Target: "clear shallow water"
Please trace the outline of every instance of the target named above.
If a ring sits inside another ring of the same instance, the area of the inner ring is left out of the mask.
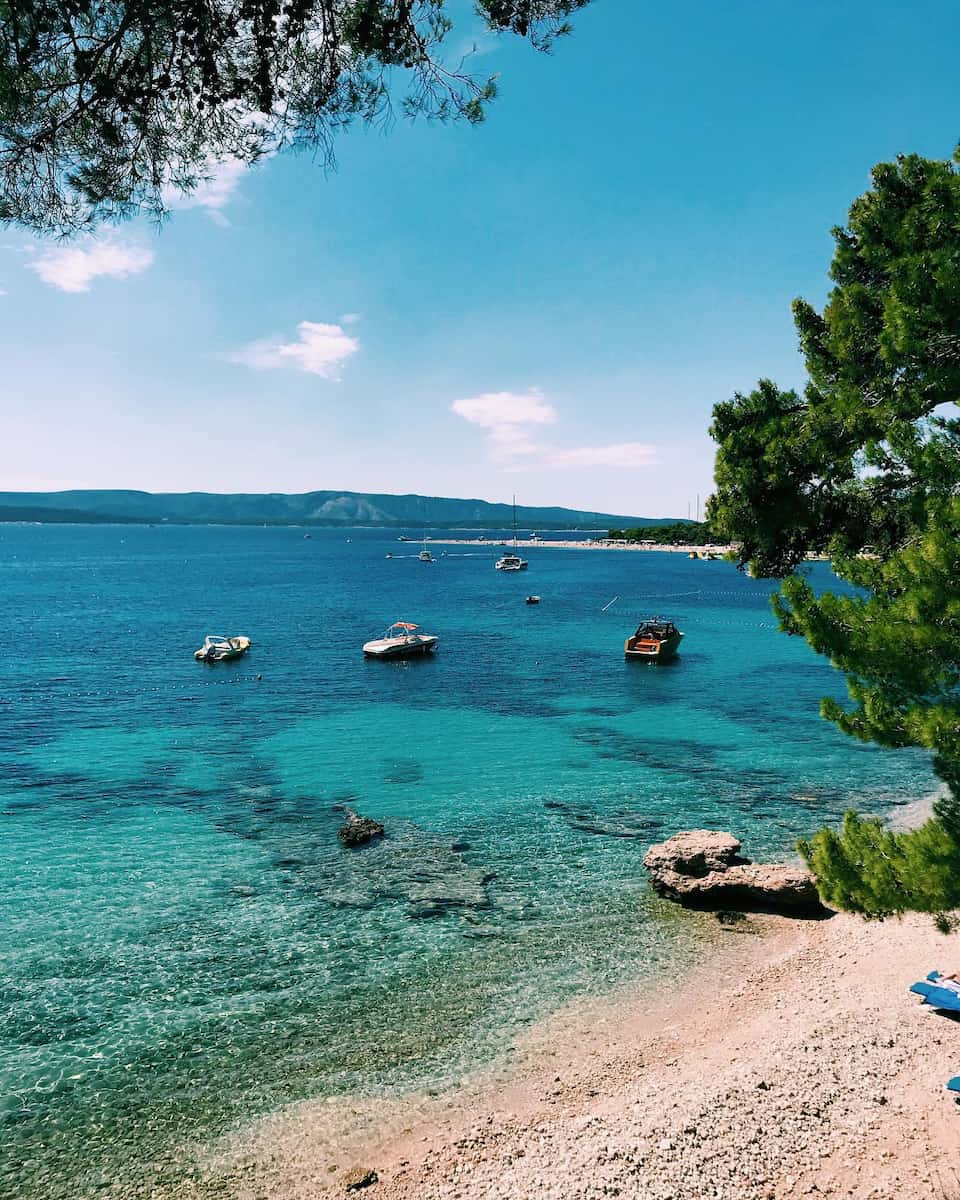
[[[851,804],[879,810],[930,791],[935,783],[924,755],[879,751],[847,741],[816,716],[820,695],[842,693],[842,682],[804,646],[775,632],[767,601],[771,585],[740,576],[732,566],[665,554],[532,550],[527,574],[494,572],[495,549],[471,554],[459,547],[430,567],[388,533],[274,529],[2,527],[0,548],[0,1194],[36,1198],[89,1195],[109,1181],[125,1196],[178,1176],[178,1146],[300,1097],[445,1082],[507,1045],[517,1028],[569,999],[658,972],[689,950],[696,927],[648,896],[640,861],[648,843],[686,826],[732,829],[757,856],[776,854]],[[622,639],[641,615],[670,614],[688,632],[679,663],[661,668],[623,662]],[[433,661],[364,663],[358,647],[395,618],[419,621],[442,638]],[[340,802],[385,821],[390,837],[363,851],[345,852],[336,841]],[[250,633],[255,646],[246,660],[212,669],[193,662],[192,651],[207,631]],[[537,608],[523,605],[528,590],[544,597]]]

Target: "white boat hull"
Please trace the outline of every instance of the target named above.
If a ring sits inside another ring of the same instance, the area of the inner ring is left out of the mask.
[[[227,638],[206,638],[203,646],[195,652],[195,659],[202,662],[213,663],[232,660],[241,657],[250,649],[251,639],[245,636],[235,636]]]
[[[385,659],[390,658],[411,657],[429,654],[434,651],[438,643],[438,637],[431,635],[413,636],[408,637],[376,639],[363,645],[363,652],[366,657]]]

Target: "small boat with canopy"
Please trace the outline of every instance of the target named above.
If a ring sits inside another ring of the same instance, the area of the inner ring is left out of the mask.
[[[382,637],[366,643],[363,647],[363,652],[366,657],[384,659],[425,655],[434,651],[439,641],[437,636],[420,633],[418,625],[406,622],[395,622],[385,632]]]
[[[195,659],[202,662],[215,663],[239,658],[249,650],[251,643],[251,638],[244,636],[238,636],[228,637],[220,635],[207,635],[201,648],[195,651]]]
[[[667,661],[675,657],[681,641],[684,635],[673,622],[658,616],[640,623],[634,634],[626,639],[624,648],[625,658],[660,662]]]

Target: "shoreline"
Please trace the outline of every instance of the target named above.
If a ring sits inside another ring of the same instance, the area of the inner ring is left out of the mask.
[[[694,553],[699,556],[708,552],[708,547],[689,544],[668,544],[628,543],[604,539],[590,540],[556,539],[510,539],[506,541],[499,539],[458,539],[430,536],[425,541],[430,545],[445,545],[468,546],[481,549],[498,550],[505,547],[529,550],[542,548],[558,549],[680,553],[688,555]],[[709,553],[717,556],[717,561],[722,561],[722,556],[736,548],[729,545],[709,546]],[[416,539],[411,539],[411,544],[415,544]]]
[[[344,1194],[348,1171],[357,1165],[375,1170],[380,1181],[366,1193],[378,1200],[475,1200],[540,1195],[555,1200],[586,1200],[619,1194],[645,1200],[779,1200],[809,1194],[831,1194],[865,1200],[929,1200],[960,1188],[960,1116],[943,1086],[960,1068],[960,1025],[921,1006],[908,986],[932,968],[958,969],[959,942],[936,932],[927,915],[871,924],[844,913],[819,922],[755,915],[727,930],[690,976],[671,992],[669,979],[644,991],[625,987],[612,997],[571,1005],[531,1028],[518,1040],[511,1063],[483,1069],[446,1093],[304,1102],[233,1133],[207,1161],[204,1173],[220,1194],[240,1200],[295,1200]]]

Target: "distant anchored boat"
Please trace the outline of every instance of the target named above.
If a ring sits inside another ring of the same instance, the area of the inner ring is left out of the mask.
[[[363,655],[373,658],[387,658],[408,657],[428,654],[434,651],[439,641],[438,636],[419,633],[419,625],[406,622],[396,622],[385,631],[381,638],[370,641],[363,646]]]
[[[195,651],[195,659],[203,662],[214,663],[239,658],[249,650],[251,643],[251,638],[244,636],[225,637],[220,635],[207,635],[201,648]]]
[[[495,564],[495,569],[503,571],[517,571],[527,569],[528,565],[528,561],[515,554],[505,554]]]
[[[684,635],[673,622],[659,617],[640,623],[633,635],[626,639],[624,649],[625,657],[629,659],[643,659],[649,661],[665,661],[674,658]]]
[[[541,599],[539,595],[527,595],[525,602],[528,605],[534,605],[539,604]]]
[[[502,556],[495,562],[495,569],[503,571],[518,571],[527,569],[529,563],[517,554],[516,502],[514,495],[513,502],[513,553],[509,553]]]

